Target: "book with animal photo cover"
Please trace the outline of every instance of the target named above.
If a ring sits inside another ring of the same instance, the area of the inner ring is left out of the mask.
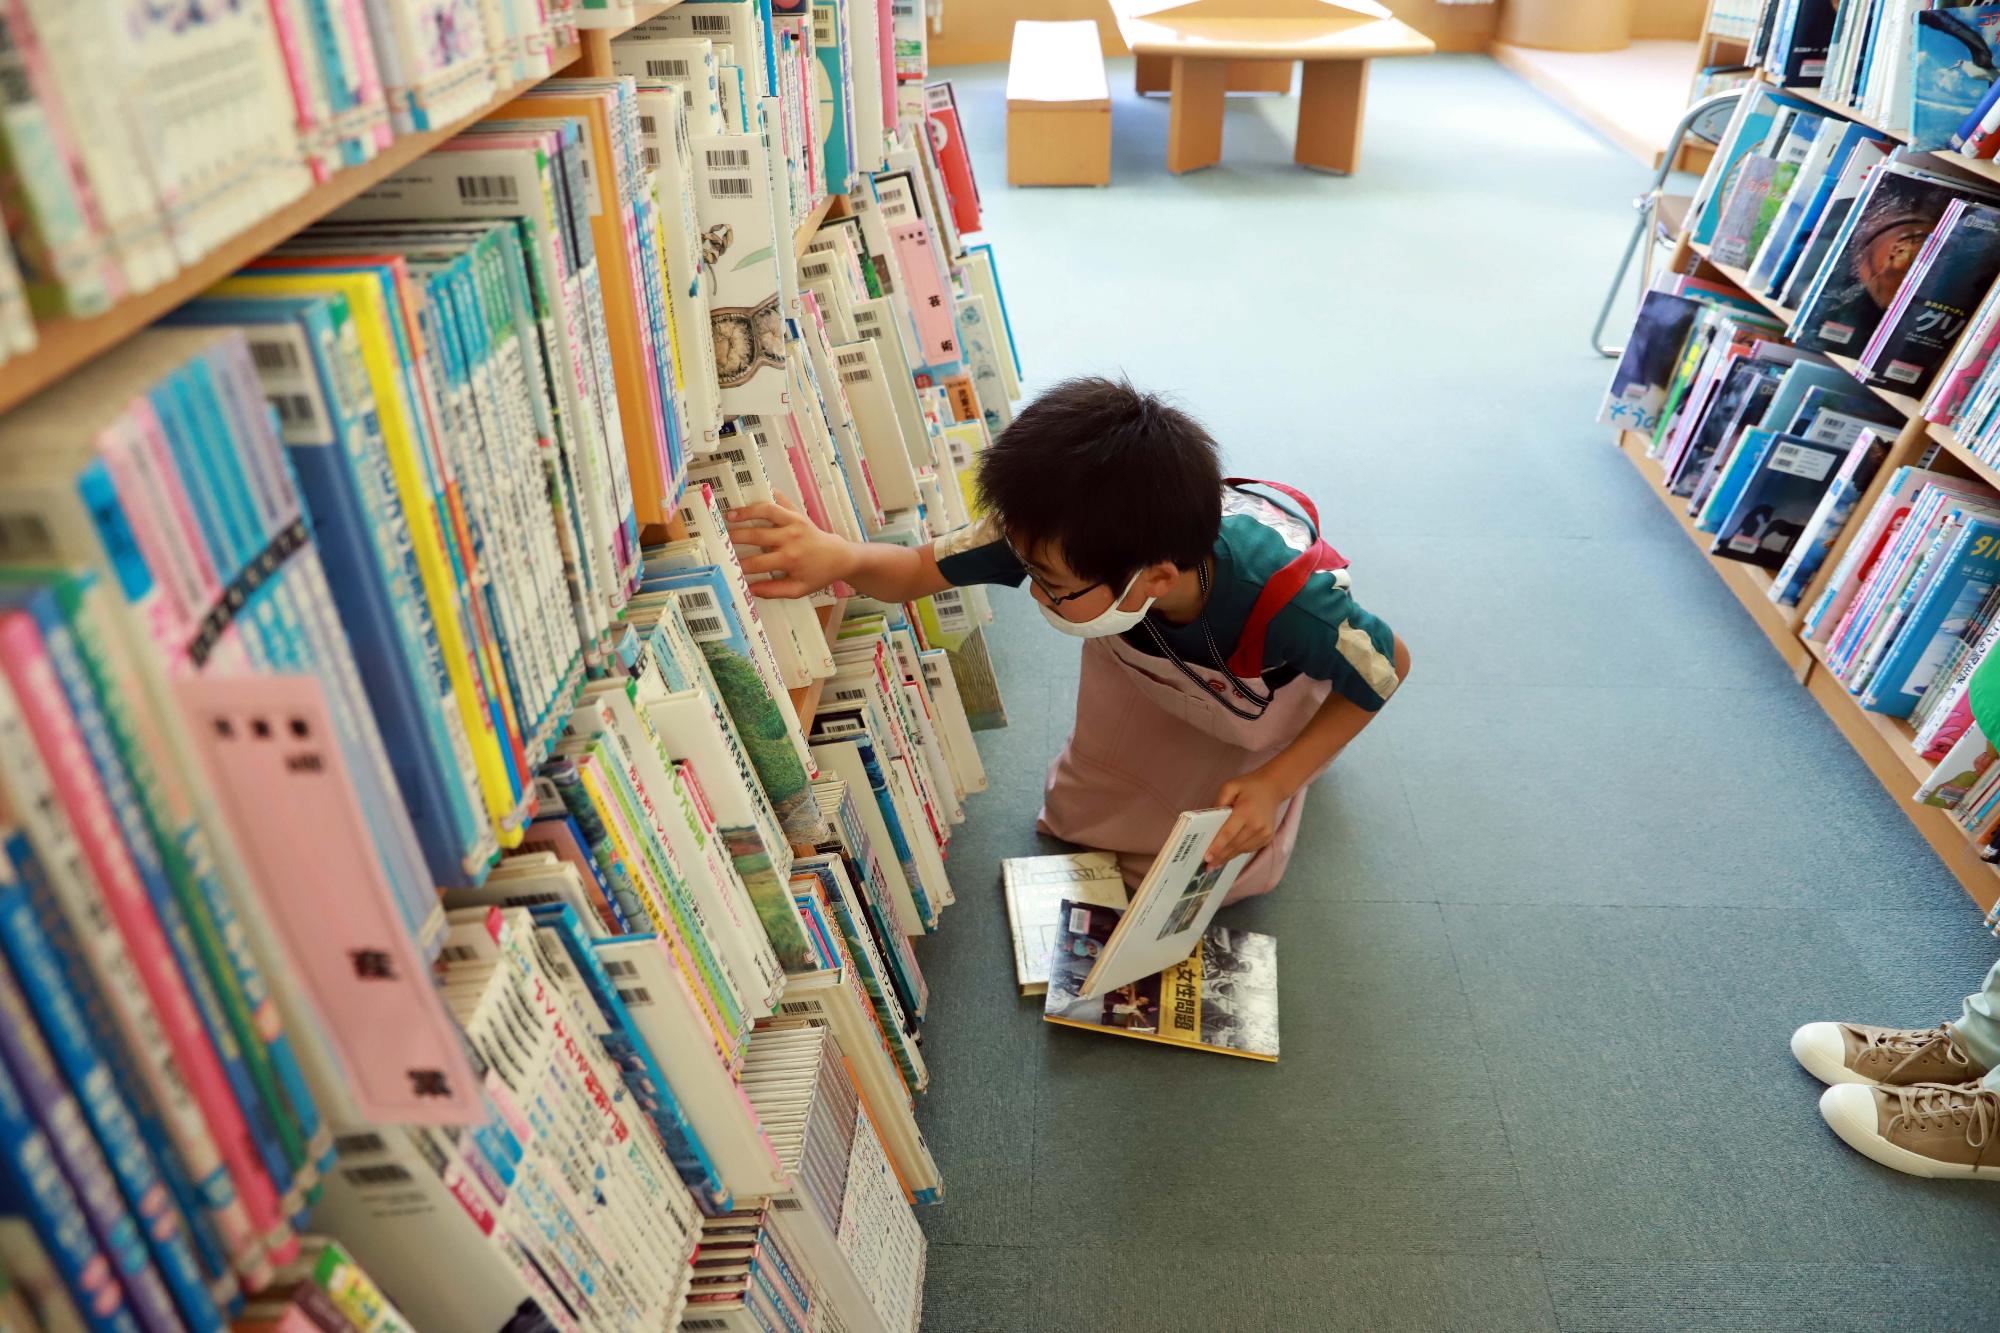
[[[1065,906],[1077,903],[1123,909],[1129,897],[1114,853],[1086,852],[1073,854],[1010,858],[1002,861],[1003,888],[1020,992],[1023,996],[1046,994],[1049,984],[1049,963]]]
[[[1205,860],[1209,847],[1232,813],[1226,807],[1186,812],[1179,817],[1114,932],[1104,944],[1079,992],[1090,999],[1188,958],[1250,856],[1242,854],[1219,866],[1209,867]]]
[[[1804,306],[1790,330],[1792,341],[1803,348],[1857,356],[1874,332],[1951,201],[1959,196],[1986,197],[1970,186],[1962,187],[1918,172],[1901,162],[1892,162],[1871,173]]]
[[[1273,937],[1217,926],[1208,930],[1190,954],[1158,973],[1138,978],[1091,998],[1081,993],[1097,958],[1104,954],[1127,915],[1112,907],[1064,902],[1059,905],[1058,928],[1050,954],[1044,1022],[1268,1062],[1279,1059],[1277,943]]]
[[[1887,384],[1904,393],[1922,395],[1940,365],[1949,356],[1970,315],[2000,272],[2000,209],[1964,200],[1952,201],[1918,264],[1914,267],[1863,356],[1856,376],[1871,384]]]
[[[1910,146],[1924,150],[1950,149],[1953,135],[2000,75],[2000,4],[1981,4],[1916,13]]]

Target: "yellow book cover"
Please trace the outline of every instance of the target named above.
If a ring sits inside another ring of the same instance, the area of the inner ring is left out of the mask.
[[[652,369],[645,360],[647,326],[634,259],[657,260],[626,234],[629,215],[619,196],[619,172],[611,117],[615,109],[615,93],[580,89],[566,94],[558,79],[501,108],[497,116],[527,118],[572,117],[586,121],[591,164],[588,185],[601,196],[589,201],[591,229],[636,516],[641,528],[674,520],[673,486],[664,415]]]
[[[213,289],[219,295],[338,293],[348,301],[362,345],[362,357],[432,618],[474,759],[481,796],[502,846],[518,846],[523,828],[521,794],[509,772],[490,705],[488,672],[475,669],[475,655],[486,652],[463,614],[463,593],[446,547],[446,530],[419,456],[422,446],[412,417],[423,405],[411,403],[404,391],[401,354],[392,341],[387,295],[379,278],[365,273],[295,271],[252,273],[226,280]]]
[[[1182,962],[1093,999],[1080,998],[1081,987],[1123,913],[1118,908],[1066,901],[1061,904],[1050,959],[1043,1018],[1050,1023],[1267,1062],[1277,1062],[1279,1047],[1276,939],[1269,936],[1212,925],[1194,954]]]

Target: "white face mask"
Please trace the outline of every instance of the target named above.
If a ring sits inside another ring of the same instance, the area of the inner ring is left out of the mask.
[[[1136,627],[1144,618],[1157,599],[1148,597],[1138,609],[1128,611],[1120,609],[1120,605],[1136,584],[1142,570],[1134,575],[1123,590],[1107,609],[1088,621],[1078,622],[1066,619],[1048,605],[1036,598],[1035,604],[1045,620],[1056,629],[1079,638],[1098,638],[1121,634]]]

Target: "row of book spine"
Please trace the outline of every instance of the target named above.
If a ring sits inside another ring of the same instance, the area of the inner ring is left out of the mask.
[[[914,1119],[928,990],[909,946],[954,899],[944,862],[982,773],[974,732],[1004,722],[976,596],[953,593],[912,606],[757,602],[726,533],[724,509],[781,498],[852,539],[922,543],[973,517],[972,467],[1021,388],[992,251],[962,238],[979,215],[952,98],[924,85],[920,42],[867,0],[763,11],[751,0],[688,0],[613,42],[616,76],[543,82],[5,418],[0,507],[0,998],[17,1018],[0,1046],[0,1116],[19,1132],[0,1167],[0,1269],[98,1329],[218,1328],[234,1316],[290,1328],[333,1319],[303,1283],[334,1237],[358,1327],[665,1329],[729,1292],[748,1328],[916,1328],[924,1262],[910,1203],[941,1198],[942,1180]],[[761,1054],[814,1047],[827,1106],[810,1163],[789,1148]],[[748,1215],[770,1222],[763,1268],[697,1263],[705,1227]],[[841,70],[844,158],[804,76]],[[839,204],[800,262],[790,234],[819,191]],[[707,83],[686,71],[733,70],[733,121]],[[792,693],[818,681],[825,705],[805,718]],[[618,23],[615,8],[584,4],[580,21]]]

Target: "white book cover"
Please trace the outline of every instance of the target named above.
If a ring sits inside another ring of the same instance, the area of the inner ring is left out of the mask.
[[[978,752],[955,677],[951,674],[948,651],[940,647],[920,653],[921,669],[933,703],[937,710],[940,734],[960,786],[968,795],[985,791],[988,783],[982,759]]]
[[[931,461],[925,416],[918,398],[907,344],[898,332],[903,323],[889,299],[884,297],[855,303],[853,308],[856,327],[862,337],[876,342],[883,365],[886,383],[912,464],[916,468],[931,466]]]
[[[886,509],[906,509],[922,504],[912,452],[905,441],[882,356],[882,346],[874,340],[865,339],[837,345],[832,349],[842,382],[855,417],[855,424],[874,479],[878,497]]]
[[[1159,973],[1190,957],[1250,855],[1241,855],[1218,867],[1206,867],[1204,859],[1211,842],[1230,816],[1228,808],[1183,812],[1110,938],[1105,942],[1080,992],[1080,998],[1092,999],[1133,981]]]
[[[898,842],[890,833],[866,769],[854,745],[837,739],[814,744],[813,751],[823,770],[846,783],[854,795],[854,804],[870,842],[881,855],[878,859],[899,926],[908,937],[925,934],[937,926],[934,909],[927,918],[916,903],[902,864],[892,853]]]
[[[712,1047],[697,1000],[660,939],[649,936],[603,940],[592,946],[616,986],[638,1033],[647,1043],[672,1090],[737,1202],[769,1195],[784,1188],[784,1174],[752,1105]]]
[[[706,39],[662,38],[637,30],[617,37],[611,45],[615,73],[640,79],[642,89],[646,82],[667,82],[675,85],[683,102],[687,131],[690,136],[710,136],[724,133],[718,78],[718,65],[712,43]]]
[[[1129,897],[1114,853],[1086,852],[1069,854],[1012,858],[1001,861],[1002,885],[1014,950],[1017,981],[1022,996],[1041,995],[1048,990],[1051,953],[1060,931],[1060,908],[1064,901],[1125,909]]]
[[[709,302],[723,414],[781,414],[788,405],[787,347],[777,250],[779,239],[762,135],[734,134],[691,139],[698,191],[697,206],[702,231],[704,290]],[[782,241],[790,246],[789,230]]]

